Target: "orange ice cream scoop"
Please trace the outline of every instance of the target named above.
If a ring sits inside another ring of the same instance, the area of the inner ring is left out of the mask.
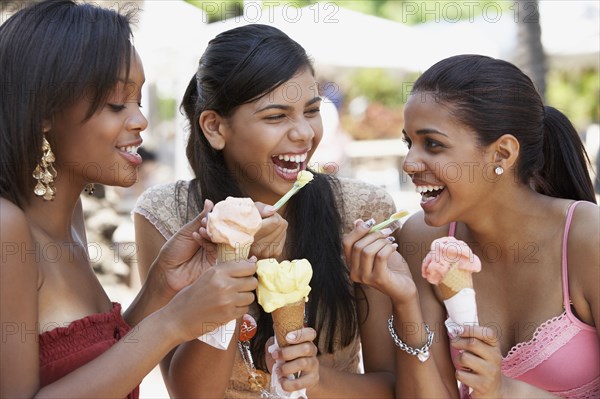
[[[207,232],[213,242],[219,244],[227,244],[233,247],[238,244],[242,245],[254,242],[254,236],[261,226],[262,219],[253,201],[249,198],[243,198],[227,197],[227,199],[216,204],[208,217]]]

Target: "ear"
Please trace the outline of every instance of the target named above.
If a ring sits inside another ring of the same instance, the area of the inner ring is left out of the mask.
[[[216,150],[221,150],[225,147],[228,128],[227,121],[214,110],[207,110],[202,112],[199,118],[199,124],[205,137],[206,137],[212,148]]]
[[[512,134],[505,134],[496,140],[492,146],[493,154],[493,158],[492,162],[500,166],[506,170],[510,169],[517,161],[520,149],[520,145],[517,139]]]
[[[52,124],[50,120],[44,119],[42,122],[42,130],[44,134],[48,133],[51,129],[52,128]]]

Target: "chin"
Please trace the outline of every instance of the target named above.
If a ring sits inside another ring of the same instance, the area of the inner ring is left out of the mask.
[[[424,213],[424,223],[431,227],[441,227],[446,225],[450,223],[446,218],[443,218],[435,215]]]
[[[123,181],[122,181],[115,185],[117,185],[121,187],[128,188],[132,186],[136,183],[137,183],[137,175],[133,175],[135,176],[130,176],[134,179],[130,179]]]

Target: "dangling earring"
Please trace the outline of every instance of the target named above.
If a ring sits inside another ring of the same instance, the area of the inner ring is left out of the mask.
[[[85,186],[84,191],[90,195],[90,196],[94,194],[95,187],[94,183],[89,183]]]
[[[498,165],[494,170],[495,174],[499,176],[501,176],[504,172],[504,170],[502,166]]]
[[[51,149],[50,144],[45,137],[43,137],[42,148],[43,154],[40,163],[36,167],[32,175],[37,181],[34,191],[35,195],[42,197],[47,201],[53,200],[56,193],[56,190],[54,184],[54,180],[57,176],[57,172],[53,165],[55,161],[55,157]]]

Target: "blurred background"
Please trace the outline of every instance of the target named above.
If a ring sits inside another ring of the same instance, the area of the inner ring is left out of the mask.
[[[555,106],[568,115],[580,133],[592,162],[597,193],[600,189],[596,172],[600,167],[600,0],[476,1],[343,0],[338,1],[284,0],[164,0],[114,1],[89,1],[125,13],[133,13],[135,43],[144,63],[146,75],[143,104],[150,127],[143,133],[144,145],[140,152],[145,161],[140,168],[138,183],[129,188],[98,187],[94,196],[84,198],[84,208],[88,222],[90,253],[94,267],[112,297],[127,306],[139,288],[131,212],[138,196],[149,186],[192,177],[185,155],[186,125],[178,107],[186,87],[209,40],[220,32],[250,23],[273,24],[304,46],[314,61],[324,100],[322,108],[325,137],[313,159],[314,167],[328,173],[359,178],[384,187],[393,195],[398,207],[414,212],[419,208],[419,197],[401,167],[407,149],[401,138],[403,123],[402,109],[414,81],[420,73],[439,60],[455,54],[478,53],[511,61],[527,72],[548,104]],[[156,369],[142,385],[142,398],[169,397]],[[31,1],[2,1],[0,5],[0,23]]]

